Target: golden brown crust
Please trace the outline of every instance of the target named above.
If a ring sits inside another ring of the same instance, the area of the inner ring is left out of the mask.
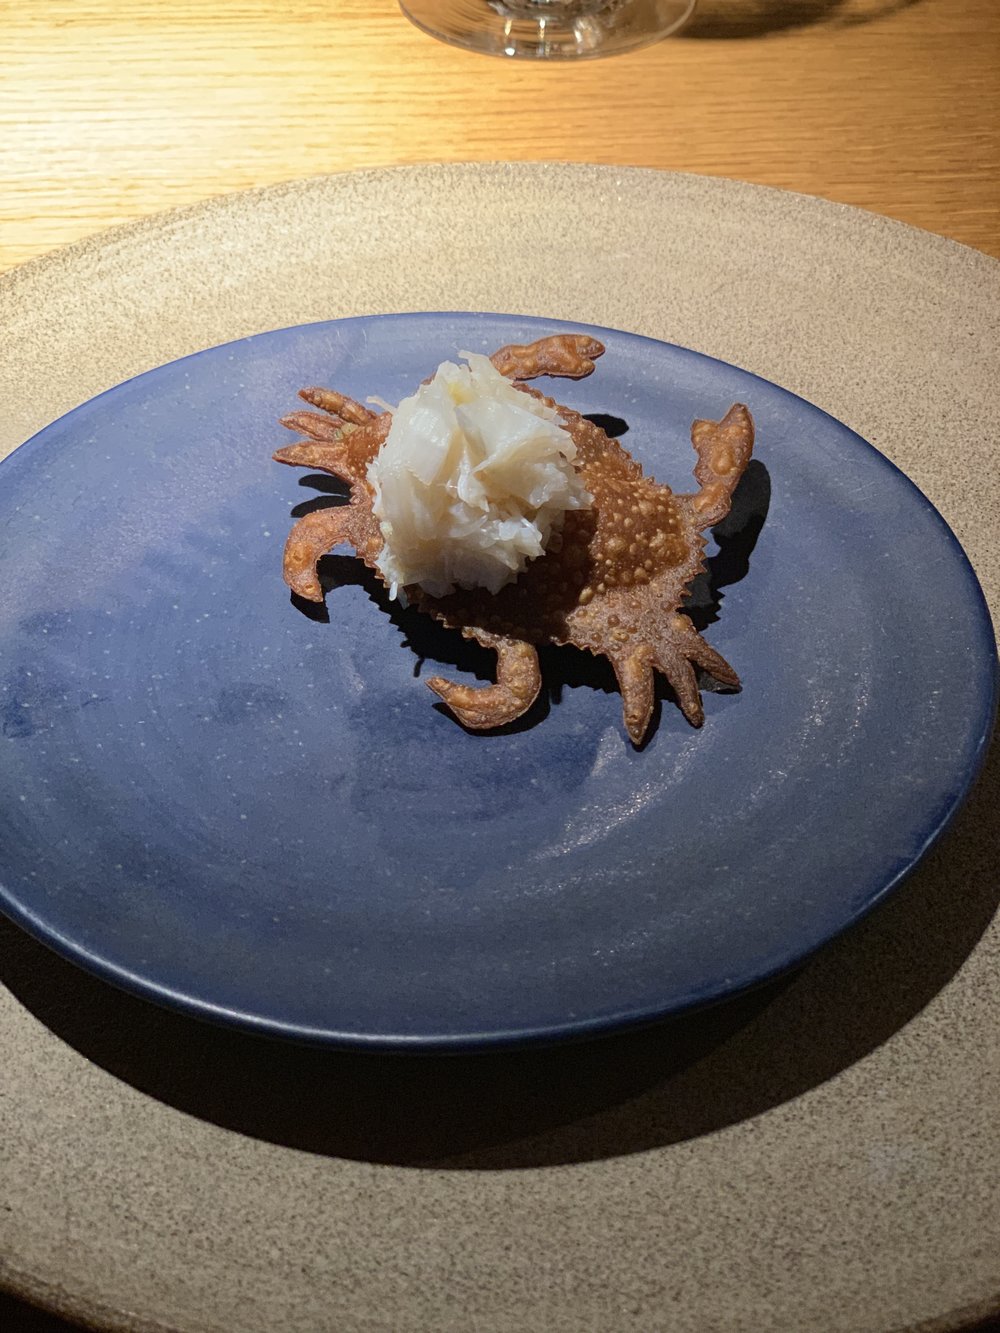
[[[299,395],[303,400],[344,422],[360,425],[365,425],[376,416],[370,409],[343,394],[324,388],[311,387],[299,390]]]
[[[456,684],[436,675],[426,682],[464,725],[472,729],[491,729],[513,721],[524,714],[538,696],[542,681],[537,651],[532,644],[479,631],[474,636],[485,647],[495,648],[497,655],[497,681],[493,686],[477,687]]]
[[[690,437],[699,457],[694,472],[701,489],[691,500],[701,529],[717,524],[728,513],[732,493],[749,462],[754,440],[753,424],[748,411],[742,404],[734,404],[720,423],[696,419]]]
[[[489,358],[500,373],[515,381],[529,380],[542,376],[572,378],[576,379],[588,376],[594,369],[594,361],[605,352],[603,344],[587,335],[565,334],[547,337],[526,345],[512,344],[498,350]]]
[[[362,490],[367,490],[366,474],[368,466],[377,454],[388,433],[391,423],[391,414],[387,413],[371,417],[364,427],[339,422],[334,436],[320,432],[309,420],[302,422],[303,417],[311,418],[312,414],[297,413],[293,415],[291,428],[308,434],[310,438],[279,450],[273,456],[274,460],[293,466],[305,466],[327,472]],[[287,424],[290,419],[285,417],[281,424]]]
[[[654,671],[662,672],[674,689],[683,713],[694,726],[702,725],[703,713],[695,668],[700,667],[726,686],[738,687],[739,677],[679,610],[693,579],[703,569],[704,529],[722,520],[753,449],[753,423],[747,408],[736,403],[720,422],[696,421],[692,429],[699,492],[680,496],[646,476],[627,452],[595,424],[521,383],[520,389],[556,407],[577,448],[577,467],[593,501],[591,509],[567,512],[561,533],[553,535],[545,555],[531,562],[517,580],[494,594],[479,588],[433,599],[416,586],[405,589],[409,600],[444,624],[498,652],[498,679],[494,686],[462,686],[436,677],[429,683],[466,726],[480,730],[502,725],[523,714],[536,699],[541,683],[536,648],[542,644],[573,645],[610,659],[621,687],[626,728],[636,745],[645,737],[654,704]],[[285,581],[302,596],[322,600],[314,563],[335,544],[348,543],[373,570],[383,543],[364,473],[389,430],[390,413],[375,416],[349,399],[329,391],[309,390],[307,400],[336,414],[336,436],[303,412],[285,420],[312,438],[277,452],[277,461],[323,469],[351,483],[351,505],[307,515],[291,531],[285,553]],[[522,380],[538,373],[568,374],[604,349],[576,335],[561,335],[526,347],[512,346],[495,355],[493,364]]]
[[[311,601],[322,602],[323,593],[316,570],[319,559],[332,548],[341,544],[355,545],[355,535],[351,521],[352,511],[350,506],[339,506],[308,513],[295,524],[286,541],[283,563],[284,578],[291,590],[299,596]]]

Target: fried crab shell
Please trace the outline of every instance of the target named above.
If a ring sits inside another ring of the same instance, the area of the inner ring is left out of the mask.
[[[688,721],[699,727],[704,717],[696,671],[698,667],[732,689],[740,682],[731,665],[703,639],[680,608],[694,578],[703,570],[704,530],[720,522],[729,511],[732,494],[750,459],[755,429],[747,407],[735,403],[720,421],[695,420],[691,432],[699,491],[681,495],[643,475],[640,465],[596,424],[522,383],[542,374],[580,378],[590,373],[604,346],[585,335],[556,335],[525,346],[506,346],[490,358],[497,369],[554,409],[577,447],[576,467],[594,502],[588,510],[567,511],[561,532],[553,534],[544,555],[532,561],[516,580],[493,595],[484,589],[462,590],[434,599],[414,585],[405,590],[409,602],[497,654],[497,683],[474,687],[434,677],[427,682],[466,727],[487,730],[513,721],[531,707],[541,688],[538,645],[574,645],[610,660],[621,689],[626,730],[636,746],[644,739],[654,707],[654,671],[666,676]],[[285,547],[284,578],[294,593],[312,601],[324,600],[315,565],[333,547],[346,544],[381,578],[375,563],[384,543],[365,473],[389,432],[391,412],[378,413],[334,391],[310,388],[299,395],[322,413],[298,411],[283,419],[284,425],[310,438],[275,452],[276,461],[326,471],[350,484],[350,504],[306,514],[291,531]]]

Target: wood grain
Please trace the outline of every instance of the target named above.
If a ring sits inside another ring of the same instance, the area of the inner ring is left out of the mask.
[[[1000,8],[994,0],[704,0],[687,32],[636,53],[580,64],[507,61],[462,52],[429,39],[405,20],[393,0],[175,0],[44,0],[0,4],[0,270],[113,224],[231,190],[363,166],[447,160],[538,159],[634,164],[728,176],[793,189],[871,209],[1000,255]]]

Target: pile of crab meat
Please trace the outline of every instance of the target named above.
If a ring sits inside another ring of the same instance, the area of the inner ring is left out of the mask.
[[[578,452],[571,434],[559,423],[557,411],[539,397],[521,392],[484,355],[460,353],[466,365],[444,362],[431,379],[395,408],[389,433],[366,473],[374,494],[373,510],[385,542],[376,563],[393,596],[405,585],[417,585],[431,597],[443,597],[459,589],[483,588],[494,594],[518,577],[530,561],[544,553],[553,534],[561,530],[566,512],[590,507],[592,499],[573,464]]]

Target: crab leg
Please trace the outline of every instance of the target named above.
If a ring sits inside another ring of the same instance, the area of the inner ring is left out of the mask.
[[[344,430],[344,422],[337,418],[313,412],[300,410],[282,417],[279,424],[290,430],[296,431],[316,441],[334,442],[340,439]]]
[[[298,419],[304,417],[313,417],[312,413],[297,413],[282,422],[293,429],[301,429],[313,438],[277,450],[273,456],[274,460],[292,466],[312,467],[329,473],[353,484],[363,482],[368,466],[384,441],[391,425],[391,414],[373,415],[362,428],[353,423],[335,425],[336,434],[322,437],[307,424],[301,424]],[[315,418],[325,423],[326,418]]]
[[[729,511],[732,494],[746,468],[754,444],[754,425],[747,407],[735,403],[720,422],[697,420],[692,424],[691,439],[699,458],[694,471],[701,488],[694,496],[688,497],[696,527],[703,530],[721,521]]]
[[[704,713],[694,666],[701,667],[721,683],[734,689],[740,688],[739,676],[720,654],[710,647],[694,628],[688,616],[677,613],[670,617],[666,627],[667,633],[660,635],[657,643],[655,663],[665,676],[676,693],[681,710],[691,725],[699,727],[704,723]]]
[[[301,442],[278,450],[272,456],[275,461],[292,466],[302,466],[326,472],[345,481],[353,481],[354,473],[344,447],[340,442],[328,442],[315,440]]]
[[[317,575],[316,566],[320,558],[333,547],[342,543],[355,545],[352,508],[347,504],[308,513],[293,526],[287,538],[284,552],[283,571],[285,581],[294,593],[308,601],[323,602],[323,590]]]
[[[527,345],[511,344],[500,349],[490,357],[495,369],[512,380],[522,381],[544,376],[562,377],[577,379],[587,376],[594,370],[594,360],[605,352],[604,346],[598,341],[586,335],[566,334],[546,337]]]
[[[653,653],[644,646],[625,658],[613,658],[612,663],[621,691],[625,726],[633,743],[638,746],[642,741],[648,727],[654,704]]]
[[[478,631],[474,636],[483,646],[494,648],[497,653],[497,680],[495,685],[473,687],[450,682],[441,677],[433,677],[426,682],[463,724],[474,729],[499,727],[514,720],[529,709],[541,689],[541,673],[536,649],[532,644]]]
[[[684,716],[693,726],[700,727],[705,719],[695,667],[701,667],[723,684],[735,688],[739,687],[739,678],[725,659],[705,642],[685,615],[678,613],[671,616],[654,649],[645,646],[638,648],[629,657],[611,659],[621,689],[625,726],[634,744],[639,745],[645,736],[654,705],[654,668],[662,672],[673,689]]]
[[[308,387],[300,390],[299,395],[303,400],[346,422],[363,426],[373,420],[376,415],[370,409],[341,393],[320,387]]]

